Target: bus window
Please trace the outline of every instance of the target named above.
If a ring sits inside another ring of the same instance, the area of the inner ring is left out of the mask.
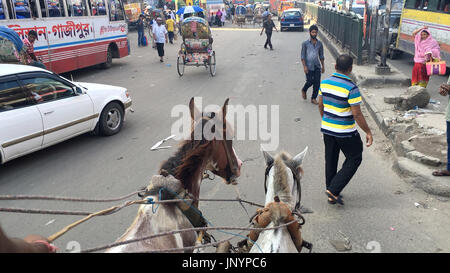
[[[76,16],[87,16],[87,12],[86,5],[84,1],[85,0],[67,0],[67,4],[69,16],[75,17]]]
[[[5,19],[6,19],[5,14],[3,8],[3,4],[0,0],[0,20]]]
[[[450,0],[440,0],[437,7],[437,11],[448,13],[450,13]]]
[[[91,15],[96,16],[102,15],[106,15],[105,1],[103,0],[88,0],[91,7]]]
[[[62,0],[47,0],[47,6],[49,17],[63,17],[67,16],[65,14],[64,5]]]
[[[119,0],[108,0],[110,15],[110,21],[120,21],[124,20],[124,14],[122,6]]]
[[[47,5],[45,4],[46,0],[39,0],[39,2],[41,10],[41,14],[42,18],[44,18],[48,17],[48,14]]]
[[[18,19],[24,19],[31,18],[31,13],[30,6],[28,2],[28,0],[13,0],[16,17]]]

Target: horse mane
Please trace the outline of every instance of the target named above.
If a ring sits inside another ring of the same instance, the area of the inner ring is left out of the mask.
[[[289,187],[288,178],[288,174],[286,170],[287,164],[292,157],[288,153],[284,152],[280,152],[275,158],[274,163],[274,189],[275,195],[279,197],[283,203],[291,203],[292,199],[291,190]]]
[[[211,146],[213,142],[203,138],[200,140],[194,140],[194,130],[191,134],[191,138],[182,142],[180,147],[176,153],[167,160],[163,162],[160,168],[159,173],[165,170],[171,175],[182,182],[184,188],[189,189],[191,185],[188,185],[187,182],[191,180],[196,170],[198,169],[199,163],[211,157],[212,151]],[[199,125],[199,126],[204,124],[208,120],[204,119]]]

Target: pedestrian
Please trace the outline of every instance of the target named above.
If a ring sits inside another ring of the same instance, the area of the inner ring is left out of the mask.
[[[271,38],[273,30],[274,27],[277,32],[279,32],[278,31],[274,23],[271,18],[271,15],[269,14],[266,21],[263,23],[263,27],[261,31],[260,36],[262,35],[264,29],[265,29],[266,37],[267,35],[266,41],[264,45],[264,48],[267,49],[267,45],[271,46],[270,47],[270,50],[273,50],[273,47],[271,42]]]
[[[214,23],[214,14],[212,11],[208,17],[209,26],[210,26],[212,27]]]
[[[168,33],[165,26],[162,23],[162,18],[158,17],[156,21],[156,26],[155,26],[153,31],[153,35],[155,39],[156,46],[158,53],[159,58],[160,56],[160,62],[164,62],[164,44],[168,42]]]
[[[321,129],[325,146],[326,195],[330,204],[338,203],[342,205],[344,204],[340,194],[356,172],[362,161],[363,144],[356,128],[356,123],[366,134],[366,146],[368,147],[372,144],[373,140],[372,134],[360,109],[361,99],[359,89],[349,76],[352,70],[353,60],[351,56],[344,54],[337,57],[335,67],[336,73],[321,82],[319,94],[319,111],[322,118]],[[337,171],[340,150],[346,158],[343,164],[341,170]]]
[[[302,95],[303,99],[307,99],[306,93],[309,87],[313,86],[313,92],[311,98],[311,103],[318,104],[316,99],[319,91],[321,77],[321,73],[325,73],[323,46],[322,42],[317,39],[318,29],[317,25],[313,25],[309,27],[310,38],[302,43],[301,55],[301,59],[306,77],[306,82],[302,89]]]
[[[172,45],[173,43],[174,34],[175,26],[175,22],[172,18],[168,17],[170,18],[166,20],[166,24],[168,33],[169,41]]]
[[[28,33],[28,37],[23,39],[23,43],[26,49],[26,60],[25,60],[27,64],[45,69],[46,69],[46,67],[42,62],[41,60],[36,57],[34,50],[34,42],[36,41],[37,37],[37,32],[34,30],[30,30]]]
[[[429,80],[429,76],[426,70],[426,62],[430,61],[434,58],[440,59],[440,48],[438,42],[432,38],[431,34],[427,26],[417,29],[412,33],[414,38],[415,47],[414,64],[411,81],[412,85],[418,85],[426,88]]]
[[[231,21],[234,22],[235,12],[235,8],[234,4],[231,4],[230,13],[231,11]]]
[[[222,24],[221,19],[222,15],[222,11],[221,13],[220,8],[216,13],[216,23],[218,27],[219,25],[219,28]]]
[[[144,22],[145,16],[142,14],[140,14],[137,23],[138,41],[138,47],[144,46]]]
[[[222,26],[226,25],[225,24],[226,18],[226,13],[225,9],[222,8],[222,12],[221,19]]]
[[[152,41],[152,48],[156,49],[156,46],[154,34],[153,35],[156,25],[157,27],[157,23],[155,19],[153,18],[151,22],[151,28],[152,32],[151,30],[152,35],[151,33]]]
[[[449,97],[448,102],[448,104],[446,110],[446,121],[447,133],[446,131],[447,137],[447,164],[446,169],[435,171],[431,174],[434,176],[450,176],[450,95],[450,75],[449,77],[446,84],[444,82],[440,87],[440,95]]]

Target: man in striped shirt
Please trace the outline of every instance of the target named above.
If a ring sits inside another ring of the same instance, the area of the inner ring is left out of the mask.
[[[326,175],[326,193],[330,204],[338,203],[343,205],[342,197],[340,195],[341,192],[356,172],[362,160],[363,145],[359,134],[356,128],[356,122],[366,134],[366,146],[369,147],[373,141],[372,133],[365,120],[360,108],[361,98],[359,90],[355,83],[349,78],[352,68],[353,60],[349,55],[343,54],[337,58],[335,67],[336,73],[321,82],[319,92],[319,109],[322,119],[322,123],[321,130],[323,134],[325,147]],[[345,155],[346,159],[342,166],[341,170],[337,171],[340,150]]]

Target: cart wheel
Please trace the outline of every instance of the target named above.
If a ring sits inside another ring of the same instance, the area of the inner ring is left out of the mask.
[[[216,72],[216,62],[215,51],[213,51],[212,56],[209,57],[209,67],[211,76],[215,76]]]
[[[183,59],[181,56],[178,56],[177,61],[177,70],[180,77],[183,76],[184,72],[185,66]]]

